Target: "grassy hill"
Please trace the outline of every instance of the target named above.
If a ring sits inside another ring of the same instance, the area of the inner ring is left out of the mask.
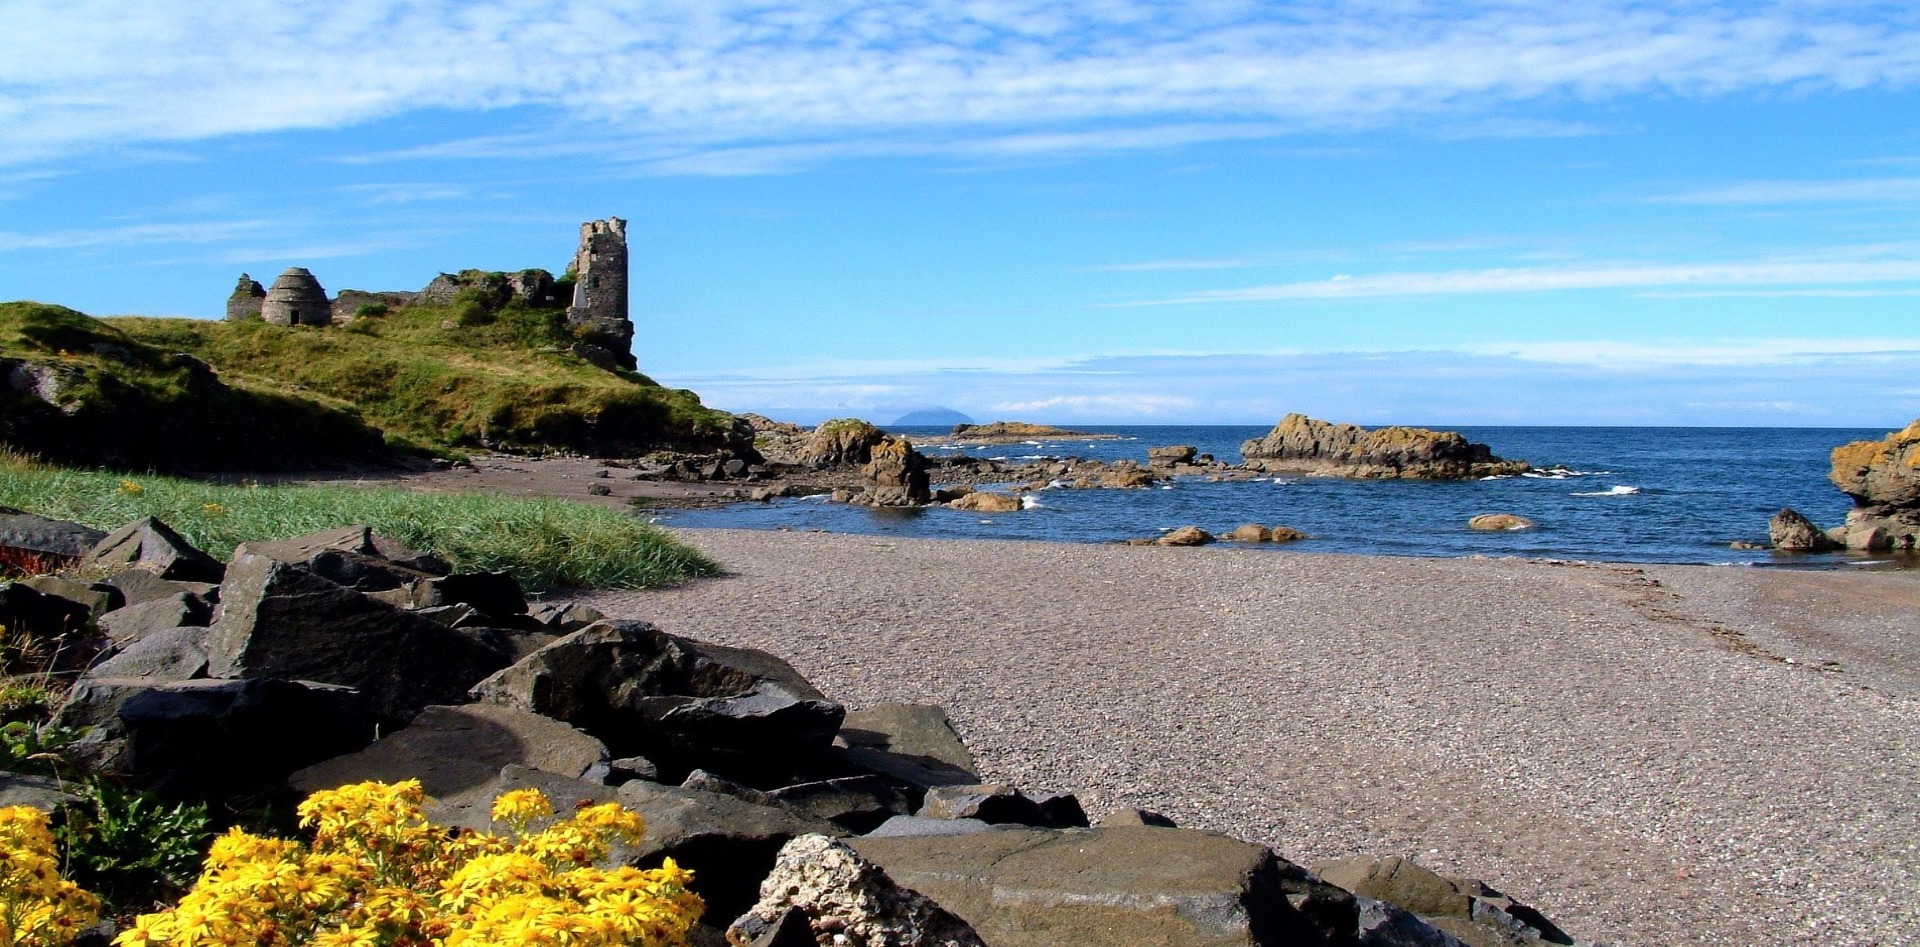
[[[664,388],[637,372],[599,367],[575,352],[579,340],[559,309],[530,308],[517,301],[493,307],[474,295],[447,305],[408,306],[388,311],[369,306],[348,325],[318,328],[172,318],[120,317],[97,320],[60,307],[31,303],[0,304],[0,357],[82,370],[85,382],[71,389],[73,398],[112,423],[94,424],[104,436],[133,423],[132,415],[166,418],[171,426],[198,421],[200,429],[233,428],[259,440],[260,453],[278,460],[253,467],[311,466],[310,457],[343,448],[354,457],[367,453],[349,429],[378,431],[371,442],[450,449],[563,450],[607,456],[632,455],[663,447],[699,449],[723,446],[740,439],[732,415],[702,406],[694,392]],[[234,466],[230,449],[205,460],[162,451],[164,459],[142,464],[160,469],[211,469]],[[208,365],[231,396],[224,402],[195,393],[190,364]],[[10,432],[0,425],[0,438],[53,459],[44,430]],[[28,385],[7,388],[13,404],[44,403]],[[243,401],[260,413],[256,423],[245,423],[231,411]],[[79,453],[140,459],[139,451]],[[116,387],[131,387],[124,397],[101,397]],[[103,412],[94,405],[108,400],[120,407]]]
[[[285,392],[274,386],[227,378],[177,348],[151,345],[116,327],[63,307],[17,301],[0,304],[0,442],[58,463],[162,470],[285,469],[377,460],[390,452],[380,432],[365,424],[351,407],[336,401]]]

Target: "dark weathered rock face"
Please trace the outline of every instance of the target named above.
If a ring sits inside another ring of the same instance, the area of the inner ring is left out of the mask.
[[[107,642],[89,627],[93,611],[85,604],[39,591],[25,583],[0,583],[0,625],[9,631],[9,640],[0,641],[0,670],[8,673],[45,669],[71,671],[84,668]]]
[[[1006,829],[947,836],[866,837],[849,842],[856,851],[883,867],[893,879],[929,896],[961,918],[994,947],[1125,947],[1172,944],[1194,947],[1289,947],[1327,943],[1315,924],[1288,900],[1284,863],[1264,847],[1208,833],[1145,827],[1064,831]]]
[[[209,672],[212,676],[309,680],[358,688],[374,712],[391,721],[407,721],[429,705],[465,702],[469,688],[510,661],[510,653],[481,635],[447,627],[332,582],[304,568],[259,555],[238,555],[229,568],[219,614],[208,635]]]
[[[1445,877],[1402,856],[1353,856],[1316,865],[1317,872],[1326,881],[1360,897],[1362,928],[1376,931],[1375,940],[1392,932],[1413,943],[1446,943],[1418,929],[1423,925],[1474,947],[1536,947],[1573,944],[1573,939],[1539,912],[1476,880]],[[1382,907],[1382,903],[1417,917],[1418,925]]]
[[[1854,550],[1920,550],[1920,420],[1916,422],[1880,441],[1853,442],[1834,449],[1831,456],[1830,481],[1852,497],[1855,505],[1843,527],[1835,531],[1837,541]]]
[[[1288,415],[1264,438],[1246,441],[1241,448],[1247,468],[1273,472],[1294,472],[1365,479],[1465,479],[1522,473],[1532,468],[1527,463],[1496,458],[1487,445],[1469,443],[1461,434],[1398,426],[1369,430],[1354,425],[1323,422],[1297,413]]]
[[[697,875],[696,889],[708,902],[708,916],[716,920],[738,916],[752,904],[780,849],[792,839],[807,835],[841,836],[843,831],[828,823],[812,820],[786,807],[757,805],[726,795],[635,780],[617,789],[617,800],[644,817],[647,833],[629,860],[634,864],[649,868],[668,856]]]
[[[836,755],[846,763],[866,771],[876,773],[922,791],[936,786],[978,784],[975,761],[945,711],[938,706],[909,704],[886,704],[847,713],[837,738]]]
[[[861,471],[867,487],[860,502],[874,506],[899,507],[924,505],[932,501],[926,458],[913,449],[910,443],[902,438],[885,437],[870,449],[868,462]]]
[[[982,940],[967,923],[917,891],[900,886],[882,869],[845,844],[824,836],[810,835],[794,839],[781,849],[771,871],[761,886],[759,900],[727,930],[729,942],[744,947],[769,932],[777,933],[796,915],[804,921],[808,937],[799,943],[814,944],[820,936],[840,942],[898,947],[986,947]]]
[[[838,419],[825,422],[814,429],[798,452],[796,462],[817,468],[868,463],[874,446],[886,439],[884,432],[867,422],[857,419]]]
[[[284,789],[284,780],[294,770],[365,745],[374,736],[374,723],[352,689],[297,681],[263,680],[218,680],[158,681],[87,677],[79,680],[52,721],[59,726],[92,728],[71,751],[90,771],[115,776],[171,799],[223,799]]]
[[[62,560],[76,560],[82,557],[107,534],[102,531],[72,522],[45,517],[0,506],[0,548],[57,557]]]
[[[85,563],[115,570],[137,567],[153,573],[165,580],[217,583],[224,577],[224,565],[192,545],[164,522],[152,517],[145,517],[128,524],[102,538],[86,555]]]
[[[184,626],[149,630],[111,657],[90,669],[89,673],[92,677],[156,681],[181,681],[205,678],[208,664],[205,643],[207,628]]]
[[[405,727],[382,738],[364,750],[322,762],[294,773],[288,783],[303,794],[369,780],[396,782],[417,777],[430,798],[449,797],[495,781],[503,767],[515,764],[569,778],[599,781],[607,771],[608,751],[598,740],[558,721],[501,705],[430,706]]]
[[[842,721],[845,709],[823,696],[785,662],[764,652],[713,645],[669,635],[644,622],[606,621],[568,635],[481,682],[473,691],[482,700],[518,707],[578,726],[606,742],[617,756],[642,755],[658,764],[669,778],[678,779],[695,767],[750,781],[778,778],[798,760],[825,752]]]

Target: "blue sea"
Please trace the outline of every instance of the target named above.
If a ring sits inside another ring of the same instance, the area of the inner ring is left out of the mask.
[[[659,514],[658,521],[671,526],[810,530],[891,536],[1108,543],[1194,524],[1219,534],[1245,523],[1291,526],[1314,538],[1269,548],[1277,554],[1304,551],[1451,557],[1485,555],[1666,563],[1830,565],[1862,563],[1847,555],[1787,556],[1728,548],[1736,540],[1765,542],[1769,516],[1790,505],[1825,527],[1841,523],[1851,503],[1826,480],[1831,448],[1850,441],[1885,437],[1885,429],[1510,427],[1454,427],[1473,441],[1489,444],[1496,455],[1566,472],[1464,482],[1367,481],[1294,476],[1221,484],[1190,477],[1145,490],[1044,490],[1033,495],[1035,507],[998,516],[950,509],[876,510],[806,498]],[[1124,426],[1080,429],[1119,436],[1118,440],[1071,439],[965,449],[970,454],[1013,461],[1072,456],[1109,461],[1126,458],[1145,463],[1149,447],[1188,444],[1225,462],[1239,462],[1239,444],[1269,430],[1251,426]],[[1465,524],[1474,514],[1512,512],[1538,522],[1538,529],[1494,533],[1470,532]],[[946,433],[946,428],[898,428],[911,439]]]

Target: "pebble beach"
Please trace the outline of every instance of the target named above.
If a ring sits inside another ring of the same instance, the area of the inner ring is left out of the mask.
[[[903,700],[946,706],[989,778],[1040,791],[1077,791],[1093,816],[1123,805],[1157,810],[1189,826],[1261,841],[1301,865],[1352,854],[1409,854],[1440,872],[1477,877],[1539,908],[1580,940],[1623,945],[1793,944],[1884,945],[1920,943],[1920,594],[1920,573],[1624,565],[1511,559],[1447,559],[1026,542],[962,541],[719,529],[675,531],[723,565],[729,575],[662,590],[591,594],[582,600],[614,617],[644,619],[680,635],[773,651],[850,708]]]

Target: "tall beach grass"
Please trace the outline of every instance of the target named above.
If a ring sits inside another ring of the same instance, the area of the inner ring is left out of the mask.
[[[409,546],[439,555],[460,569],[509,572],[531,591],[565,587],[605,589],[643,588],[718,573],[717,566],[697,551],[625,512],[577,502],[340,486],[237,486],[165,477],[58,468],[0,451],[0,505],[110,530],[146,515],[160,518],[206,552],[225,560],[238,543],[288,538],[340,526],[366,525]]]

